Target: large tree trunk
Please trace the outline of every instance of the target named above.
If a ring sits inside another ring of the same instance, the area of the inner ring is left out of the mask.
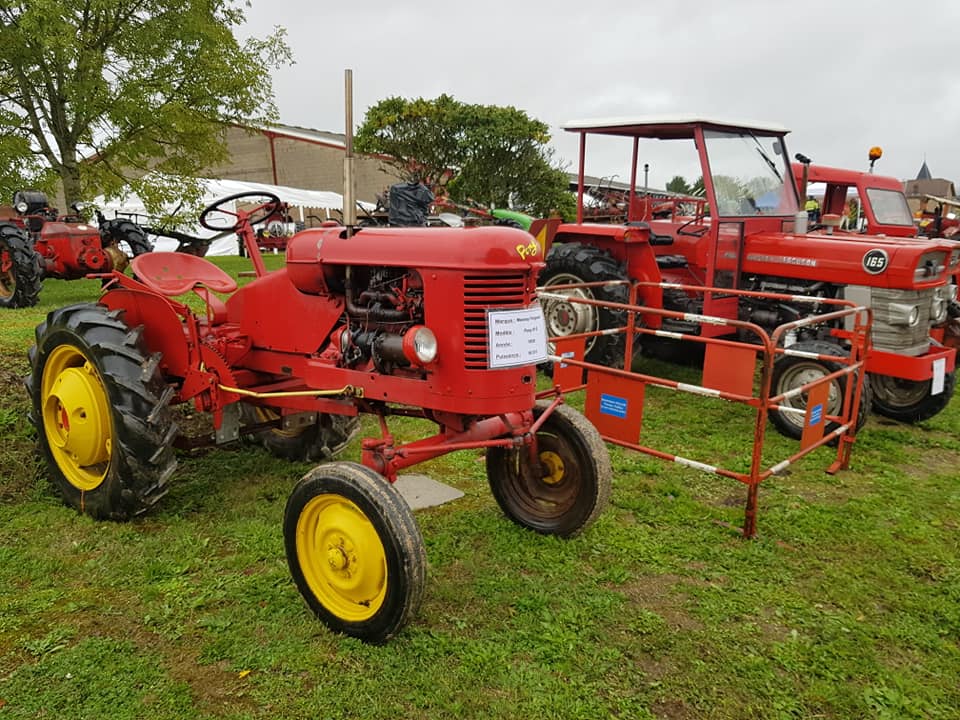
[[[75,159],[65,159],[61,166],[59,174],[62,182],[66,208],[82,200],[82,194],[79,165]]]

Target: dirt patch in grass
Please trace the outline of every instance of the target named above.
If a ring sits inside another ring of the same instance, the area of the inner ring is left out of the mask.
[[[643,576],[623,585],[618,586],[617,590],[622,593],[634,604],[660,616],[671,630],[692,631],[702,630],[703,626],[699,621],[688,614],[683,607],[684,597],[677,590],[679,584],[690,584],[690,579],[670,574]]]

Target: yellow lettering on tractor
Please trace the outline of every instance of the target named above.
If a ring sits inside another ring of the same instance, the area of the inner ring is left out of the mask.
[[[517,245],[516,250],[522,259],[526,259],[528,257],[534,257],[538,255],[542,246],[538,243],[537,239],[533,239],[530,243],[526,244]]]

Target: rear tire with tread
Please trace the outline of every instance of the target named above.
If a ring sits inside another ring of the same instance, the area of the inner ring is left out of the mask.
[[[100,228],[101,240],[104,247],[114,245],[118,247],[126,254],[133,258],[153,250],[143,229],[131,221],[120,219],[113,219],[105,222]],[[126,244],[124,248],[121,243]]]
[[[164,495],[177,462],[172,447],[177,431],[167,404],[170,396],[154,358],[149,357],[142,339],[142,328],[130,329],[122,319],[122,311],[112,311],[100,305],[82,304],[56,309],[36,328],[36,343],[29,352],[31,374],[25,379],[32,398],[31,419],[37,430],[41,453],[46,461],[52,481],[68,506],[99,519],[123,520],[147,511]]]
[[[574,242],[554,245],[547,254],[546,265],[539,275],[539,285],[549,289],[549,285],[562,285],[579,283],[628,280],[625,267],[604,251],[592,246]],[[626,326],[626,311],[602,308],[548,299],[543,299],[542,303],[549,337],[555,337],[617,327]],[[625,347],[625,333],[586,338],[585,361],[611,367],[623,367]],[[625,304],[629,302],[629,288],[625,285],[557,291],[571,296]]]
[[[40,255],[35,251],[26,233],[14,224],[0,222],[0,308],[16,308],[31,307],[37,304],[42,284],[42,264]]]
[[[306,461],[311,462],[330,460],[340,453],[360,431],[360,420],[358,416],[352,416],[321,413],[316,423],[296,430],[268,429],[253,435],[273,456],[296,462]],[[268,408],[244,403],[241,407],[241,418],[244,424],[256,424],[278,419],[277,413]]]

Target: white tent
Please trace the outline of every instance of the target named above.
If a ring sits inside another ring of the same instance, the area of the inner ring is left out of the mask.
[[[329,218],[340,219],[343,206],[343,195],[330,191],[319,191],[253,182],[221,179],[200,179],[205,189],[202,201],[204,205],[209,205],[224,197],[241,193],[269,193],[275,195],[295,209],[292,213],[295,220],[303,221],[311,214]],[[218,233],[203,228],[196,222],[191,225],[175,228],[180,232],[200,238],[214,238],[207,255],[236,255],[239,250],[235,234],[231,234],[217,238]],[[108,218],[117,215],[148,215],[146,208],[139,197],[132,192],[123,195],[118,199],[107,201],[102,195],[94,200],[95,206],[101,209]],[[155,250],[175,250],[179,241],[163,237],[151,238]],[[359,206],[372,211],[375,205],[360,201]],[[177,207],[172,205],[164,209],[171,212]],[[234,203],[226,205],[226,209],[234,209]],[[309,214],[308,210],[320,210]]]

